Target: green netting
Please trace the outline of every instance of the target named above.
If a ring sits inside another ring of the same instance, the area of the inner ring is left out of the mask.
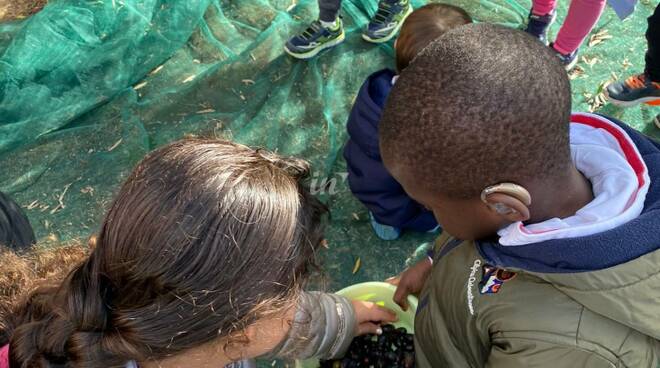
[[[119,183],[148,150],[187,135],[222,136],[309,159],[314,163],[316,188],[329,178],[329,187],[321,193],[333,210],[326,267],[334,288],[363,280],[380,279],[399,271],[418,245],[430,239],[430,235],[406,234],[400,241],[382,242],[372,234],[364,208],[351,196],[344,180],[345,165],[339,153],[346,136],[345,123],[350,106],[363,79],[375,70],[393,65],[391,44],[376,46],[364,42],[358,34],[376,8],[376,0],[345,0],[343,14],[348,31],[346,43],[310,61],[296,61],[284,55],[281,45],[316,16],[316,0],[206,0],[184,1],[148,0],[52,0],[43,11],[23,22],[0,24],[0,189],[12,195],[24,206],[39,238],[54,237],[64,240],[86,236],[95,230]],[[613,38],[583,49],[582,73],[573,74],[575,109],[586,111],[606,80],[643,69],[645,19],[657,3],[642,2],[631,19],[622,22],[608,9],[594,32],[607,30]],[[455,0],[479,20],[520,27],[531,5],[529,0]],[[643,106],[624,111],[607,105],[601,111],[620,118],[656,137],[660,135],[650,122],[657,112]],[[353,274],[355,259],[361,258],[362,268]],[[560,3],[560,21],[565,13],[567,0]],[[412,3],[419,7],[425,1],[417,0]]]

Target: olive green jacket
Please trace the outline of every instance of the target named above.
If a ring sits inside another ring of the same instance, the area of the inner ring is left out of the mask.
[[[461,242],[443,234],[437,242],[433,269],[421,295],[415,326],[417,366],[422,368],[461,367],[516,368],[546,367],[551,368],[574,367],[602,368],[627,367],[657,367],[660,357],[660,249],[623,264],[598,271],[574,273],[537,273],[516,269],[499,270],[490,267],[477,249],[475,242]]]

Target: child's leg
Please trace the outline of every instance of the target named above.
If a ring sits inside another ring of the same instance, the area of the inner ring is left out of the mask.
[[[646,34],[648,45],[648,49],[646,55],[646,74],[648,74],[651,80],[655,82],[660,82],[660,3],[656,8],[653,15],[648,18],[648,26]]]
[[[341,0],[318,0],[319,10],[319,19],[323,22],[334,22],[338,16],[341,6]]]
[[[577,50],[581,44],[597,22],[604,9],[606,4],[606,0],[573,0],[569,8],[567,16],[558,34],[554,44],[555,50],[565,55],[570,54]]]
[[[539,16],[547,15],[548,14],[554,10],[556,6],[556,0],[535,0],[533,1],[532,10],[532,14]]]

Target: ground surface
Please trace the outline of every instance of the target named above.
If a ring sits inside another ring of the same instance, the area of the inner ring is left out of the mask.
[[[316,14],[316,0],[207,0],[174,2],[162,0],[117,0],[89,1],[57,0],[28,19],[0,23],[0,85],[5,88],[0,94],[0,190],[10,194],[24,207],[40,239],[51,242],[85,237],[94,233],[119,184],[145,153],[172,140],[192,135],[229,137],[238,141],[309,159],[314,167],[311,186],[332,208],[332,218],[328,232],[329,248],[324,257],[331,290],[366,280],[379,280],[401,271],[421,244],[434,238],[430,235],[406,233],[399,241],[382,242],[371,233],[366,210],[348,191],[341,148],[346,139],[345,123],[350,106],[364,78],[378,69],[393,66],[391,44],[374,46],[361,41],[360,31],[376,7],[376,0],[345,0],[343,13],[348,32],[346,43],[304,63],[283,55],[282,46],[290,35],[301,30]],[[660,138],[660,131],[651,122],[660,109],[643,106],[623,110],[602,102],[603,86],[609,81],[643,70],[646,20],[658,2],[641,0],[634,15],[622,23],[609,8],[582,49],[579,69],[571,74],[575,111],[595,111],[615,116],[650,135]],[[451,2],[465,7],[476,19],[520,28],[530,6],[530,0],[457,0]],[[0,18],[31,14],[42,1],[0,2]],[[567,1],[559,1],[559,21],[551,30],[555,34],[566,12]],[[413,0],[415,7],[427,1]]]

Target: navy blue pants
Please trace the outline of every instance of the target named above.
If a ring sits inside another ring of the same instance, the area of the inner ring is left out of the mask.
[[[333,22],[337,17],[339,13],[341,6],[341,0],[318,0],[319,10],[319,20],[327,22]]]
[[[341,4],[342,0],[318,0],[319,10],[319,20],[327,22],[333,22],[338,16],[341,8]],[[380,0],[390,3],[395,3],[401,0]]]

